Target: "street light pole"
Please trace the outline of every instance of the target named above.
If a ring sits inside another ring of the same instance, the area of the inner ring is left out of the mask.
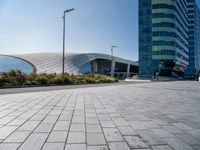
[[[64,84],[64,70],[65,64],[64,66],[65,60],[65,14],[74,10],[74,8],[70,9],[64,11],[63,22],[63,48],[62,61],[62,80]]]
[[[114,62],[113,49],[119,47],[117,46],[111,46],[111,54],[112,58],[111,67],[111,75],[113,78],[114,74]]]

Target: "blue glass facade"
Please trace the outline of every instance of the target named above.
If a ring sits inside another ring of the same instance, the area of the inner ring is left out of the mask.
[[[188,30],[189,52],[189,65],[186,70],[185,74],[185,78],[193,79],[198,78],[200,71],[200,36],[199,38],[200,32],[200,11],[195,1],[196,0],[188,0],[188,21],[189,23],[188,28],[189,32]]]
[[[85,64],[80,68],[79,72],[82,73],[92,73],[92,67],[90,62],[89,62]]]
[[[7,72],[13,69],[16,70],[16,69],[26,73],[30,73],[34,72],[34,69],[32,65],[25,61],[21,59],[14,57],[7,56],[3,55],[0,55],[0,72]]]
[[[149,0],[139,0],[139,38],[139,61],[139,74],[142,75],[143,78],[148,78],[150,77],[152,73],[152,68],[151,70],[152,64],[152,42],[149,41],[152,41],[152,18],[151,13],[152,15],[151,1]]]
[[[156,74],[167,76],[184,76],[185,71],[188,65],[189,66],[192,59],[191,54],[190,48],[192,43],[190,34],[194,35],[195,33],[191,31],[192,26],[190,26],[191,22],[191,13],[189,13],[190,8],[190,4],[192,0],[139,0],[139,76],[143,78],[150,78]],[[197,12],[192,17],[196,19],[194,24],[197,24]],[[195,53],[195,58],[199,58],[198,57]],[[196,27],[193,31],[197,31]],[[198,47],[196,45],[192,47]],[[198,64],[196,59],[196,63],[194,64]]]

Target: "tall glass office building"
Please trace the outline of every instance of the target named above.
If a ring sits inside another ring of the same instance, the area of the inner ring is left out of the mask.
[[[193,79],[198,77],[200,72],[200,11],[195,1],[196,0],[188,0],[188,30],[189,52],[189,64],[186,70],[185,74],[185,78],[188,78]]]
[[[170,76],[182,77],[186,74],[188,66],[192,66],[191,59],[193,60],[192,55],[197,60],[198,56],[190,51],[190,47],[192,46],[192,41],[191,35],[196,39],[195,34],[196,34],[198,25],[196,25],[199,18],[197,16],[199,13],[197,5],[195,4],[195,0],[139,0],[139,73],[140,77],[145,78],[150,78],[155,75]],[[198,42],[196,41],[193,46],[198,51],[196,47]],[[195,18],[192,25],[191,17]],[[191,3],[194,4],[194,7],[190,7]],[[192,11],[189,10],[193,10],[193,16],[191,16]],[[200,62],[196,61],[195,64]]]

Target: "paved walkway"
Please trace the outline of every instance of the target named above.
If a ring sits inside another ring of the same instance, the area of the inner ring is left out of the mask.
[[[0,95],[6,94],[23,93],[31,92],[48,91],[57,90],[70,89],[85,88],[94,87],[98,87],[109,86],[118,85],[133,84],[146,83],[150,81],[131,82],[121,81],[120,81],[116,83],[108,83],[94,84],[90,84],[74,85],[63,85],[47,86],[43,86],[29,87],[13,88],[6,88],[0,89]]]
[[[73,89],[27,93],[4,95],[0,95],[0,150],[13,150],[17,149],[22,150],[110,150],[128,150],[132,149],[145,150],[200,150],[200,82],[164,82],[162,83],[151,83],[137,84],[119,85],[104,87]]]

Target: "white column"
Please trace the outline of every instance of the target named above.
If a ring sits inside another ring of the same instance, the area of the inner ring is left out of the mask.
[[[113,61],[111,63],[111,76],[114,76],[115,70],[115,60],[113,58]]]
[[[93,68],[93,73],[97,73],[98,71],[98,65],[96,60],[93,60],[92,63],[92,68],[93,66],[92,70]]]
[[[128,64],[127,67],[127,77],[129,77],[130,71],[130,64]]]

